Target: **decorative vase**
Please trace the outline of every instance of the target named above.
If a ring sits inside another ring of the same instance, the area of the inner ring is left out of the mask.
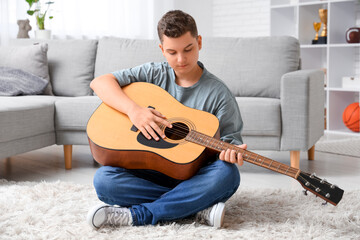
[[[46,30],[47,29],[43,30],[35,30],[35,38],[38,39],[50,39],[51,37],[51,30]]]

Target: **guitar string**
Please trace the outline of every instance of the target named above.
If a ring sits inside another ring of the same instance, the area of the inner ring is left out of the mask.
[[[278,171],[281,171],[281,173],[286,174],[287,172],[290,174],[296,174],[298,170],[296,169],[294,169],[286,165],[282,165],[281,163],[277,163],[279,164],[278,169]],[[251,161],[255,163],[259,163],[260,162],[256,161],[257,159],[261,160],[262,157],[262,161],[263,159],[261,166],[264,165],[264,167],[269,167],[267,168],[271,169],[271,164],[263,164],[264,161],[267,160],[269,161],[270,159],[264,157],[256,154],[257,157],[261,156],[260,157],[260,158],[255,159],[251,158],[251,155],[256,153],[252,153],[248,151],[246,152],[250,153],[249,157],[244,156]],[[179,135],[187,137],[187,133],[185,133],[175,129],[169,128],[168,132],[176,133],[178,137]],[[234,146],[228,146],[228,149],[236,150],[237,155],[239,153],[241,153],[243,156],[245,152],[243,153],[236,149],[234,149]],[[216,149],[217,148],[213,146],[214,149],[219,150],[218,148]],[[209,137],[203,134],[201,134],[205,136],[203,137]],[[188,132],[188,129],[185,130]],[[224,150],[226,149],[222,149],[220,150]],[[273,162],[274,160],[270,161]]]
[[[189,131],[189,129],[178,125],[174,127],[176,128],[168,128],[167,132],[172,133],[179,137],[184,138],[188,135]],[[280,168],[281,173],[285,174],[286,176],[286,173],[292,174],[296,174],[298,170],[296,169],[294,169],[286,165],[283,166],[281,163],[278,163],[279,165],[277,170],[279,171]],[[237,155],[239,153],[241,153],[242,155],[246,154],[244,153],[246,152],[242,153],[238,150],[234,149],[233,148],[232,146],[228,146],[228,149],[236,150]],[[258,157],[260,156],[260,161],[262,157],[263,159],[261,166],[263,165],[264,160],[271,160],[271,159],[266,158],[262,156],[256,154],[257,156]],[[255,160],[250,157],[248,157],[246,158],[255,163],[259,163],[256,158]],[[271,163],[271,164],[267,164],[265,163],[264,167],[268,167],[270,170],[272,162],[275,160],[272,160]],[[200,133],[198,134],[204,135],[204,139],[209,136]],[[250,156],[256,153],[254,153],[247,151],[249,154],[250,152]],[[161,124],[160,127],[164,127],[165,126]],[[285,167],[286,171],[282,168]],[[182,131],[180,130],[184,130],[184,132]],[[226,149],[222,149],[220,150],[224,150]],[[219,148],[215,149],[218,150],[218,149]],[[212,147],[215,148],[217,147]]]
[[[166,131],[169,133],[170,133],[174,134],[179,137],[184,138],[188,135],[188,133],[182,132],[176,129],[171,129],[170,131],[170,129]]]
[[[177,136],[184,138],[191,132],[188,129],[188,128],[183,127],[179,126],[175,126],[175,127],[174,129],[174,125],[173,128],[168,128],[167,132],[171,133],[175,133],[175,132],[179,134],[182,134]],[[161,124],[160,123],[160,127],[165,127],[165,125]],[[177,129],[185,130],[183,131],[185,132],[183,132]]]
[[[179,128],[183,130],[187,131],[190,129],[185,127],[184,127],[180,125],[176,125],[173,123],[173,128],[169,128],[169,129],[173,129],[174,128],[174,124],[176,127],[177,128]],[[159,124],[160,127],[165,127],[166,129],[166,126],[162,124]]]
[[[285,165],[283,166],[279,163],[278,169],[280,168],[282,173],[283,172],[288,172],[291,174],[296,174],[298,170],[290,168],[289,170],[289,166]],[[188,134],[172,128],[169,128],[168,132],[173,133],[178,136],[181,137],[186,137],[187,135]],[[243,153],[236,149],[234,149],[234,146],[231,146],[231,145],[226,148],[228,149],[236,150],[237,155],[239,153],[241,153],[243,156],[245,152]],[[251,154],[256,154],[254,153],[250,153],[250,157],[248,157],[246,158],[255,163],[259,163],[259,162],[251,158]],[[259,161],[260,159],[263,158],[262,164],[264,161],[265,160],[271,160],[259,155],[255,155],[259,157],[260,156]],[[270,170],[271,169],[270,165],[266,164],[265,163],[264,167],[268,166]],[[286,170],[282,169],[284,166]],[[186,129],[186,130],[188,133],[188,129]],[[209,137],[205,135],[204,137]],[[220,150],[224,150],[226,149],[222,149]],[[280,167],[280,166],[282,167],[281,169]],[[183,129],[185,130],[184,128],[181,129]],[[215,148],[217,147],[212,147]],[[274,161],[273,159],[272,162]],[[181,128],[180,126],[179,128]],[[247,152],[249,152],[248,150]]]
[[[167,132],[171,133],[175,133],[179,134],[176,136],[183,138],[185,138],[188,134],[191,131],[187,131],[189,130],[184,128],[181,129],[186,131],[188,132],[183,132],[173,128],[168,128]],[[162,127],[165,125],[160,125],[160,127]],[[181,128],[179,127],[177,126],[177,128]]]
[[[187,133],[185,133],[175,129],[169,128],[168,132],[171,133],[173,133],[178,136],[184,138],[189,134]],[[211,137],[204,135],[204,140],[206,137],[211,138]],[[182,128],[182,129],[187,131],[188,133],[188,129]],[[238,151],[237,149],[237,153],[241,153]],[[216,139],[216,140],[221,142],[221,141]],[[228,147],[229,149],[232,147]],[[226,149],[222,149],[220,150],[224,150]],[[234,150],[236,149],[231,149]],[[213,148],[215,148],[214,146]],[[211,142],[211,139],[210,140]],[[209,140],[208,141],[209,143]]]
[[[179,133],[183,135],[179,135],[177,136],[185,138],[191,130],[189,132],[189,128],[187,128],[180,126],[176,125],[178,126],[175,127],[181,130],[184,130],[184,132],[178,130],[173,128],[168,128],[167,132],[168,131],[170,133],[174,133],[176,130],[178,134]],[[158,126],[162,127],[166,127],[165,125],[161,124]],[[208,136],[204,135],[207,137],[210,137]]]

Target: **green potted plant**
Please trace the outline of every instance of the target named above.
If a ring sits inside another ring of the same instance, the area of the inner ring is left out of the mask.
[[[35,15],[36,19],[36,23],[39,29],[35,31],[35,37],[38,38],[50,38],[51,34],[51,30],[49,30],[45,29],[45,21],[49,10],[51,5],[55,3],[51,1],[44,2],[46,1],[36,0],[25,0],[29,5],[29,10],[28,8],[27,14],[31,16]],[[48,18],[51,19],[54,17],[50,15]]]

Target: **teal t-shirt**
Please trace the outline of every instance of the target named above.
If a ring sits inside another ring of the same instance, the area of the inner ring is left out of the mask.
[[[116,71],[111,73],[117,78],[119,83],[122,87],[134,82],[147,82],[152,83],[164,89],[185,106],[208,112],[214,115],[219,119],[221,140],[234,144],[242,144],[241,132],[243,124],[239,109],[235,98],[227,87],[219,78],[207,71],[201,62],[197,63],[203,70],[202,76],[198,82],[192,86],[188,87],[182,87],[176,84],[174,71],[167,62],[155,63],[151,62],[133,68]]]

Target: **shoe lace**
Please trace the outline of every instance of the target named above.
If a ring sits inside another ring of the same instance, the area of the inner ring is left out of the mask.
[[[119,208],[110,208],[112,209],[107,209],[109,210],[107,214],[107,224],[115,226],[124,226],[129,225],[130,219],[129,213],[125,210],[127,209]]]

